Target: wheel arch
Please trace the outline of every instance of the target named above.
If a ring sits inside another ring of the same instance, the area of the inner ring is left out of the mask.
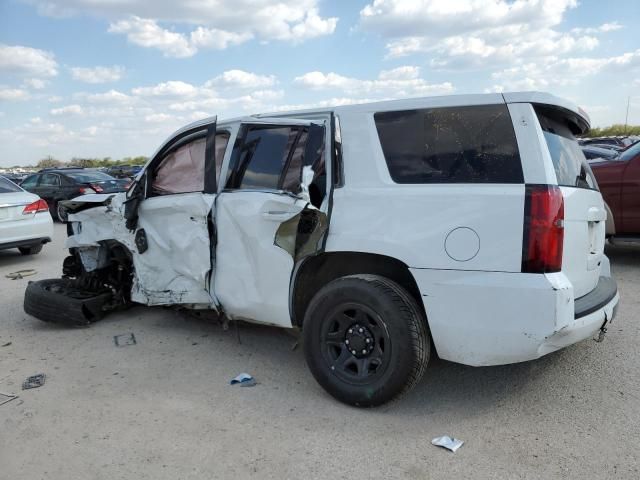
[[[313,297],[322,287],[333,280],[344,276],[358,274],[371,274],[385,277],[401,285],[414,299],[426,318],[426,314],[423,301],[416,280],[405,263],[395,258],[379,254],[350,251],[337,251],[332,252],[324,252],[305,259],[294,272],[291,285],[290,298],[290,308],[292,324],[301,328],[307,308]]]
[[[616,234],[616,230],[615,221],[612,211],[607,202],[604,202],[604,205],[607,217],[605,222],[606,234],[607,237],[612,236]]]

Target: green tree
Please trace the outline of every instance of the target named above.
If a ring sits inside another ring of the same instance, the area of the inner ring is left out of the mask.
[[[36,167],[41,168],[55,168],[63,166],[63,162],[54,158],[50,155],[42,159],[37,162]]]

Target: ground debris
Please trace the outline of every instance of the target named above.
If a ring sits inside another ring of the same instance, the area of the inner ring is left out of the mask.
[[[46,375],[42,373],[41,374],[37,374],[29,377],[23,382],[22,387],[23,390],[41,387],[45,383]]]
[[[10,341],[2,345],[2,347],[6,347],[12,345],[12,342]]]
[[[232,385],[238,384],[242,387],[254,387],[257,383],[253,377],[249,374],[245,373],[241,373],[231,380],[230,383]]]
[[[27,276],[29,276],[33,275],[37,273],[36,270],[30,269],[23,269],[25,270],[21,270],[7,274],[5,277],[10,279],[13,280],[21,279]]]
[[[9,394],[1,393],[0,391],[0,406],[5,404],[19,397],[18,396],[18,395]]]
[[[456,439],[452,437],[447,436],[435,437],[431,442],[435,446],[439,446],[447,449],[455,453],[464,443],[464,441]]]
[[[130,334],[125,334],[117,335],[113,337],[114,339],[115,346],[120,347],[122,347],[132,345],[136,345],[137,343],[136,339],[133,333],[128,333]]]

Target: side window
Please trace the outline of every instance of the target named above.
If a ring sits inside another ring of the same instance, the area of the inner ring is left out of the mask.
[[[215,160],[216,178],[219,183],[220,181],[220,177],[223,160],[230,136],[229,132],[221,131],[223,132],[216,133],[215,140]]]
[[[22,188],[27,189],[36,187],[36,186],[38,182],[39,175],[33,175],[31,176],[26,178],[21,184]]]
[[[40,186],[44,186],[53,187],[60,186],[60,179],[58,175],[54,174],[44,174],[41,179],[40,182]]]
[[[244,136],[244,140],[236,143],[229,168],[230,174],[225,188],[236,189],[262,189],[277,190],[283,188],[283,183],[281,179],[283,171],[296,152],[301,156],[304,151],[304,147],[300,146],[301,150],[298,150],[299,140],[304,131],[301,127],[278,126],[250,126]],[[288,178],[288,185],[295,183],[293,179],[297,174],[292,171]],[[300,183],[300,176],[301,160],[296,182]]]
[[[162,195],[193,192],[200,192],[204,190],[204,180],[206,137],[196,133],[197,138],[185,142],[168,152],[155,170],[152,182],[152,190],[155,195]]]
[[[396,183],[409,184],[438,183],[523,183],[523,176],[517,144],[511,119],[506,105],[488,105],[484,106],[453,107],[376,113],[374,117],[381,145],[391,177]]]

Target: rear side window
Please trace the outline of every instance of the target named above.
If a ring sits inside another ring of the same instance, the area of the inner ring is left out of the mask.
[[[39,175],[32,175],[34,176],[27,177],[21,184],[22,188],[29,189],[27,188],[32,188],[36,187],[37,183],[38,183]]]
[[[576,140],[572,131],[572,125],[561,111],[557,109],[535,106],[535,110],[543,132],[556,174],[558,185],[598,190],[597,182],[581,148]]]
[[[517,144],[510,115],[505,104],[480,106],[452,107],[375,113],[374,118],[381,145],[391,177],[396,183],[409,184],[440,183],[523,183],[523,176]]]
[[[235,189],[265,189],[269,190],[298,189],[300,182],[302,163],[302,155],[304,151],[305,131],[302,127],[280,126],[257,126],[248,128],[243,141],[235,145],[230,166],[230,175],[227,182],[226,188]]]
[[[3,177],[0,177],[0,193],[7,193],[20,192],[23,190],[15,184],[9,180]]]

